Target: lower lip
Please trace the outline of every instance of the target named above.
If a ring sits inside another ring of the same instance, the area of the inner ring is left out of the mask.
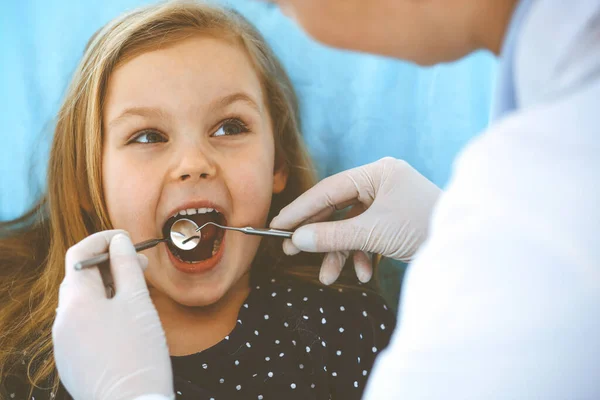
[[[190,274],[201,273],[208,271],[212,269],[218,264],[222,257],[224,253],[225,243],[225,238],[226,234],[224,234],[219,249],[215,255],[208,259],[195,263],[187,263],[180,260],[172,254],[169,250],[167,246],[164,247],[166,252],[168,253],[169,258],[176,269],[182,272]]]

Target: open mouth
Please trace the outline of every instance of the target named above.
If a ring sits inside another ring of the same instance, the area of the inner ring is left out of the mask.
[[[200,236],[200,239],[193,239],[186,241],[184,246],[181,248],[175,245],[172,240],[167,241],[167,246],[170,252],[178,259],[186,263],[196,263],[207,260],[215,256],[220,249],[224,234],[224,230],[213,225],[207,225],[198,232],[191,231],[191,232],[183,231],[178,233],[186,235],[189,238],[196,235]],[[200,227],[208,222],[213,222],[222,225],[226,225],[226,220],[223,214],[211,208],[199,208],[182,210],[167,220],[162,228],[163,237],[172,237],[172,227],[180,221],[187,219],[191,221]]]

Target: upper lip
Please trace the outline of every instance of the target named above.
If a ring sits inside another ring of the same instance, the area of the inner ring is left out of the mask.
[[[195,200],[191,201],[188,201],[179,205],[175,207],[163,217],[162,224],[164,226],[168,219],[179,213],[179,211],[188,209],[211,208],[225,216],[225,212],[224,208],[220,205],[214,202],[207,200]]]

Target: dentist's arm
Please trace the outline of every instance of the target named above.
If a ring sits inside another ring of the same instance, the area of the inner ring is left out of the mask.
[[[364,282],[370,279],[372,272],[370,264],[364,260],[364,252],[377,254],[403,261],[410,261],[427,236],[429,222],[434,205],[441,193],[440,189],[404,161],[387,157],[367,165],[348,170],[325,179],[282,210],[272,222],[271,227],[281,229],[291,229],[300,225],[305,225],[297,229],[291,241],[284,242],[284,250],[290,255],[299,251],[318,252],[327,252],[321,271],[321,282],[329,284],[336,280],[350,251],[358,251],[355,255],[356,272],[360,280]],[[356,205],[367,210],[356,217],[334,222],[322,222],[334,212],[350,205]]]
[[[122,231],[115,230],[94,233],[68,250],[65,263],[66,275],[59,292],[59,304],[53,330],[54,356],[61,381],[75,400],[163,400],[174,399],[171,365],[164,332],[157,312],[150,298],[143,274],[147,261],[146,257],[137,255],[129,237]],[[110,255],[110,262],[115,284],[116,294],[114,298],[107,299],[98,268],[74,271],[74,263],[108,251]]]

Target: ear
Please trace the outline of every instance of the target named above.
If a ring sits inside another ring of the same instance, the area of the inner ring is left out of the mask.
[[[289,172],[287,166],[284,164],[275,170],[273,178],[273,194],[278,194],[282,192],[286,188],[288,176],[289,176]]]

